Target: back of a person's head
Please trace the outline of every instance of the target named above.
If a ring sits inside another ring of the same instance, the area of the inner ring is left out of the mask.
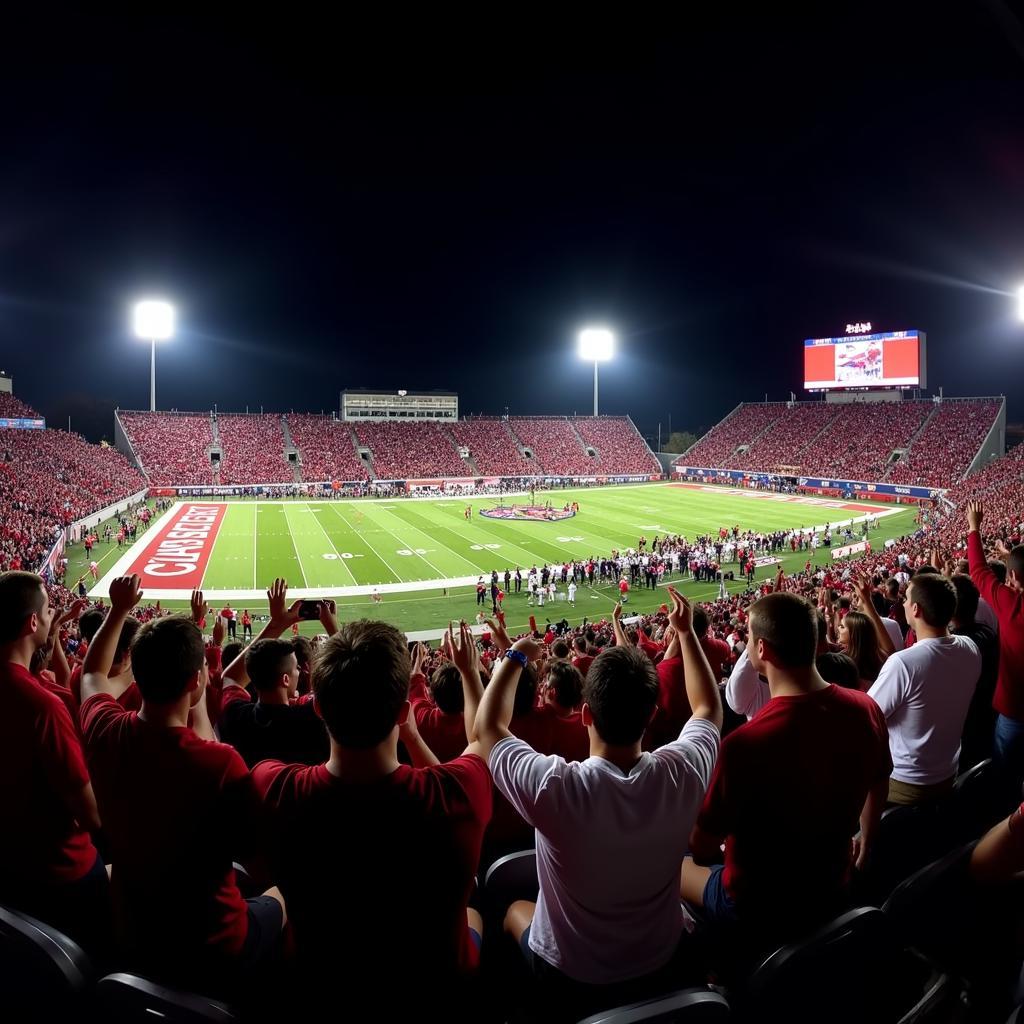
[[[932,573],[913,576],[907,587],[911,602],[918,605],[920,616],[930,627],[942,629],[947,626],[953,617],[957,604],[957,591],[951,580],[939,574]]]
[[[771,647],[778,666],[789,668],[805,668],[811,666],[814,662],[818,639],[817,608],[806,599],[790,592],[779,592],[767,595],[752,604],[749,611],[749,621],[751,644],[761,640]]]
[[[992,559],[986,563],[995,575],[1000,583],[1005,583],[1007,576],[1007,564],[1001,560],[997,559]]]
[[[516,717],[529,714],[536,706],[538,679],[534,665],[530,663],[521,670],[514,698],[513,713]]]
[[[656,671],[650,658],[634,646],[617,646],[603,651],[595,659],[587,673],[583,690],[583,699],[590,709],[595,730],[606,743],[617,746],[630,746],[641,739],[655,709],[658,696],[658,680]]]
[[[567,643],[563,640],[559,639],[552,645],[551,652],[553,657],[557,659],[565,659],[569,657],[570,649]]]
[[[583,636],[577,636],[574,640],[575,649],[581,654],[585,654],[587,649],[587,639]]]
[[[172,615],[151,620],[140,627],[131,644],[131,668],[143,700],[155,704],[169,704],[179,699],[186,691],[190,682],[202,668],[205,656],[203,634],[188,616]]]
[[[449,714],[462,713],[464,706],[464,693],[461,675],[457,667],[451,661],[445,661],[435,669],[431,676],[429,686],[436,706],[443,712]]]
[[[278,638],[267,638],[254,641],[247,649],[245,655],[245,667],[254,687],[257,691],[273,690],[278,687],[282,675],[290,669],[289,659],[295,652],[290,640]]]
[[[951,579],[957,595],[955,611],[953,617],[959,626],[963,627],[972,625],[975,621],[980,597],[980,592],[969,576],[964,574],[956,574]]]
[[[1009,571],[1015,573],[1020,583],[1024,584],[1024,544],[1017,544],[1011,551],[1006,560],[1006,566]]]
[[[816,666],[819,673],[824,680],[844,688],[856,690],[860,689],[860,678],[857,665],[847,654],[836,652],[827,652],[816,657]]]
[[[692,627],[694,635],[702,639],[707,633],[709,628],[709,619],[706,611],[700,604],[693,607],[692,620]]]
[[[113,660],[115,664],[123,661],[128,655],[135,637],[141,627],[141,622],[130,615],[123,623],[118,639]]]
[[[90,643],[105,619],[105,614],[104,610],[97,608],[91,608],[84,612],[80,618],[78,624],[80,636]]]
[[[934,575],[942,575],[939,569],[929,563],[925,563],[917,567],[912,574],[912,578],[916,578],[921,576]]]
[[[579,670],[566,661],[555,661],[548,666],[547,685],[553,692],[554,698],[557,704],[564,709],[571,710],[578,707],[582,699],[584,680]]]
[[[222,664],[226,666],[230,665],[241,653],[244,645],[239,641],[232,641],[224,645],[222,652]]]
[[[11,644],[21,636],[26,620],[34,613],[40,613],[43,609],[45,601],[45,593],[43,581],[38,575],[24,571],[12,570],[0,574],[0,644]]]
[[[395,727],[402,707],[408,696],[411,662],[406,639],[395,627],[387,623],[363,619],[346,623],[322,645],[312,673],[313,688],[320,714],[334,740],[343,747],[354,749],[369,749],[383,742]]]
[[[310,668],[313,658],[313,648],[312,643],[308,637],[301,636],[292,636],[289,641],[296,656],[296,661],[300,672],[305,668]]]

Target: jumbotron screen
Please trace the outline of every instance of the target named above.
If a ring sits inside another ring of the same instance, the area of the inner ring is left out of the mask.
[[[925,333],[914,330],[830,338],[806,339],[804,343],[804,388],[812,391],[819,390],[888,387],[925,387]]]

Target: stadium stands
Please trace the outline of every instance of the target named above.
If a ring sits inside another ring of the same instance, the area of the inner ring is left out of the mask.
[[[360,481],[368,479],[366,467],[355,451],[352,434],[351,425],[329,417],[313,415],[288,414],[287,421],[292,440],[299,452],[303,481]]]
[[[821,403],[799,403],[784,411],[749,447],[745,452],[734,455],[726,464],[725,468],[739,468],[765,472],[774,472],[784,466],[795,467],[801,465],[803,452],[814,446],[816,437],[838,416],[838,407]]]
[[[766,404],[742,404],[715,426],[679,460],[693,466],[715,468],[725,468],[739,446],[749,445],[785,412],[785,406],[780,403]]]
[[[221,484],[257,484],[290,482],[293,478],[292,466],[284,458],[284,440],[279,415],[219,415],[216,421],[222,447],[220,478]]]
[[[181,414],[134,412],[120,412],[119,418],[134,451],[152,486],[197,485],[213,484],[214,479],[208,452],[213,443],[213,433],[209,414]]]
[[[39,413],[11,394],[6,392],[0,392],[0,418],[39,418]]]
[[[661,473],[660,465],[630,420],[624,417],[576,417],[572,422],[583,441],[598,452],[598,472],[611,474]]]
[[[471,469],[460,456],[444,426],[433,422],[359,422],[352,424],[360,442],[371,449],[374,472],[379,480],[401,480],[420,477],[466,477],[471,475]]]
[[[518,476],[530,474],[537,468],[521,454],[504,421],[498,419],[474,418],[451,423],[448,428],[458,445],[468,447],[471,456],[481,475]]]
[[[594,473],[597,468],[596,460],[588,456],[571,421],[564,418],[523,418],[510,419],[510,426],[522,445],[532,450],[542,472],[554,475],[582,475]]]

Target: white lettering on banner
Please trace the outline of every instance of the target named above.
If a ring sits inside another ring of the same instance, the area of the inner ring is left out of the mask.
[[[184,575],[191,573],[195,570],[195,565],[191,563],[176,563],[157,561],[147,563],[145,570],[147,574],[159,577],[170,577]],[[176,565],[180,567],[176,570],[166,569],[162,567]]]

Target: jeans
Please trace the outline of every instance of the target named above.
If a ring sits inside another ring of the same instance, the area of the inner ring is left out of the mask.
[[[1012,784],[1017,798],[1020,798],[1021,783],[1024,779],[1024,722],[999,714],[996,720],[994,743],[994,758],[1007,778],[1008,784]]]

